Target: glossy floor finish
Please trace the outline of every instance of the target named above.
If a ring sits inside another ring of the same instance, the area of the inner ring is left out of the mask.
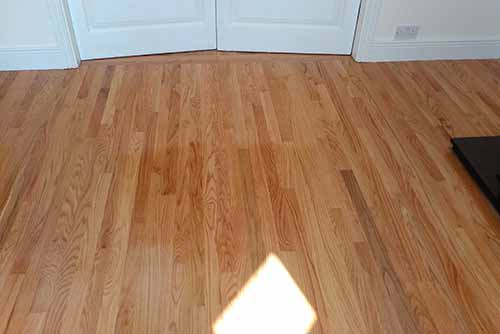
[[[310,332],[318,334],[429,333],[500,333],[500,219],[450,149],[450,136],[500,135],[500,61],[358,64],[348,57],[333,57],[219,54],[205,53],[83,63],[77,71],[0,72],[0,333],[212,333],[219,318],[247,307],[235,307],[239,300],[252,300],[253,289],[243,289],[252,276],[267,290],[259,298],[273,303],[277,319],[298,319],[312,309],[317,320]],[[295,297],[276,297],[270,279],[286,279]],[[255,314],[238,314],[249,323],[260,323]],[[273,269],[265,268],[266,259],[272,259]],[[259,270],[270,275],[253,275]]]

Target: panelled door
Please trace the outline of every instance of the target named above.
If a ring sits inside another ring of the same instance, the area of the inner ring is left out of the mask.
[[[216,25],[215,0],[69,0],[70,9],[82,59],[89,59],[163,53],[198,50],[216,49]]]
[[[88,59],[214,49],[237,51],[350,54],[352,47],[360,0],[166,0],[69,0],[70,7],[82,59]]]
[[[274,52],[350,54],[352,47],[360,4],[360,0],[221,0],[217,0],[218,10],[218,48],[222,50],[235,51],[251,51]]]

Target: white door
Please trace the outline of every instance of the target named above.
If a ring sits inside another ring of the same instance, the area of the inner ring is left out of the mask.
[[[215,0],[69,0],[71,13],[82,59],[89,59],[162,53],[212,49],[216,49],[215,7]]]
[[[287,52],[304,53],[317,53],[350,54],[352,47],[360,3],[361,0],[222,0],[217,0],[218,12],[218,48],[222,50],[237,51]]]

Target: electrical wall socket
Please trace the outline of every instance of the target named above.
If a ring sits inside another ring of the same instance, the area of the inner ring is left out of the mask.
[[[420,32],[420,27],[415,25],[409,25],[407,26],[398,26],[396,30],[395,36],[395,40],[416,40],[418,36],[419,30]]]

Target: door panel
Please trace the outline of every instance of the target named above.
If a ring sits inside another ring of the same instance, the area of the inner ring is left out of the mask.
[[[215,12],[215,0],[106,0],[70,0],[70,6],[82,59],[89,59],[185,51],[215,49],[216,45]]]
[[[218,48],[222,50],[243,51],[318,53],[351,54],[351,51],[360,3],[360,0],[255,0],[251,1],[241,0],[218,0]]]

